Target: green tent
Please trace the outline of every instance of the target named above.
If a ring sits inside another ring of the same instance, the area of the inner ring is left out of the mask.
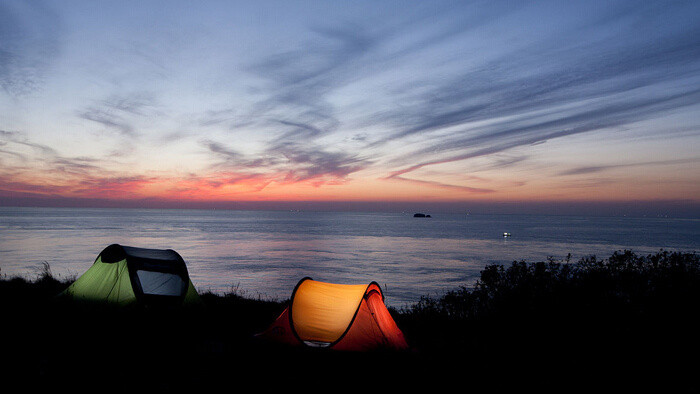
[[[112,244],[104,249],[98,256],[93,265],[61,294],[75,300],[104,302],[122,305],[136,304],[151,305],[186,305],[200,303],[199,296],[191,281],[184,261],[178,253],[170,249],[166,250],[139,248]]]

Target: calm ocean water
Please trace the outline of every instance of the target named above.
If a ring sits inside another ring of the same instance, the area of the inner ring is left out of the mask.
[[[389,305],[401,307],[418,301],[422,295],[438,296],[449,290],[474,283],[483,267],[492,263],[508,264],[514,260],[541,261],[550,256],[562,260],[570,252],[574,261],[593,254],[605,258],[617,250],[629,249],[644,254],[664,249],[676,251],[700,251],[700,219],[608,217],[505,215],[431,214],[433,218],[413,218],[412,213],[303,212],[275,211],[31,208],[0,207],[0,275],[34,277],[43,262],[48,262],[54,274],[62,276],[79,275],[89,268],[100,251],[111,243],[150,248],[171,248],[180,253],[187,263],[194,285],[201,291],[225,292],[233,289],[247,296],[282,300],[289,297],[293,288],[301,278],[309,276],[317,280],[338,283],[366,283],[376,280],[383,288]],[[512,236],[504,239],[503,232],[510,232]]]

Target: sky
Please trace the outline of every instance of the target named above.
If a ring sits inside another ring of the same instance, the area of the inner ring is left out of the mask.
[[[575,203],[584,206],[611,204],[700,211],[700,2],[694,1],[7,1],[0,0],[0,205],[167,207],[262,207],[273,208],[354,207],[449,207],[461,211],[476,207],[560,207]]]

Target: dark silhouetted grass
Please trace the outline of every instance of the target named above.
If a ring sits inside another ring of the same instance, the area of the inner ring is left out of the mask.
[[[475,286],[457,288],[439,297],[422,297],[418,303],[391,311],[412,348],[410,352],[357,354],[286,348],[257,341],[253,336],[273,322],[286,306],[286,302],[247,297],[233,289],[229,294],[202,293],[204,307],[164,310],[75,304],[54,297],[72,282],[72,278],[56,279],[45,264],[36,279],[8,278],[0,279],[0,306],[3,318],[2,353],[15,372],[6,376],[26,378],[26,382],[54,385],[79,381],[101,382],[119,369],[125,377],[111,384],[128,389],[137,380],[156,390],[229,383],[238,389],[252,382],[258,387],[285,386],[290,378],[318,384],[361,374],[368,369],[383,374],[388,381],[410,385],[412,380],[440,378],[441,382],[490,379],[491,388],[508,381],[493,376],[512,377],[517,370],[549,381],[565,371],[575,379],[591,379],[603,373],[622,375],[632,370],[653,376],[663,370],[676,372],[676,382],[693,363],[700,346],[700,260],[698,254],[662,251],[647,256],[624,250],[604,259],[589,257],[576,261],[514,262],[509,266],[493,265],[485,268]]]
[[[604,259],[591,256],[576,262],[514,262],[509,266],[493,265],[486,267],[473,288],[460,287],[438,298],[424,297],[417,303],[402,310],[397,317],[398,322],[415,347],[431,359],[438,359],[447,354],[463,354],[472,363],[502,367],[509,365],[549,368],[566,368],[591,378],[591,371],[647,371],[649,378],[669,369],[679,373],[694,364],[692,360],[700,347],[700,262],[698,254],[662,251],[649,255],[638,255],[630,251],[622,251]]]

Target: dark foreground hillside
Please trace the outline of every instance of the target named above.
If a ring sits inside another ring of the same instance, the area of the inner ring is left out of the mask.
[[[0,280],[2,384],[19,384],[27,389],[68,388],[78,391],[208,389],[262,389],[302,387],[360,387],[372,382],[395,387],[415,388],[415,384],[429,382],[433,389],[457,383],[462,387],[537,384],[571,388],[613,378],[624,387],[657,383],[668,388],[694,376],[700,347],[700,260],[698,254],[663,252],[643,257],[630,252],[616,253],[606,259],[587,258],[576,262],[516,262],[509,266],[487,266],[475,287],[456,289],[439,298],[424,297],[420,302],[392,313],[412,348],[409,352],[344,353],[283,348],[257,341],[253,335],[268,326],[285,308],[285,303],[249,299],[233,294],[221,295],[203,294],[203,308],[162,310],[71,304],[53,297],[70,283],[53,278],[48,269],[37,279],[5,278]]]

